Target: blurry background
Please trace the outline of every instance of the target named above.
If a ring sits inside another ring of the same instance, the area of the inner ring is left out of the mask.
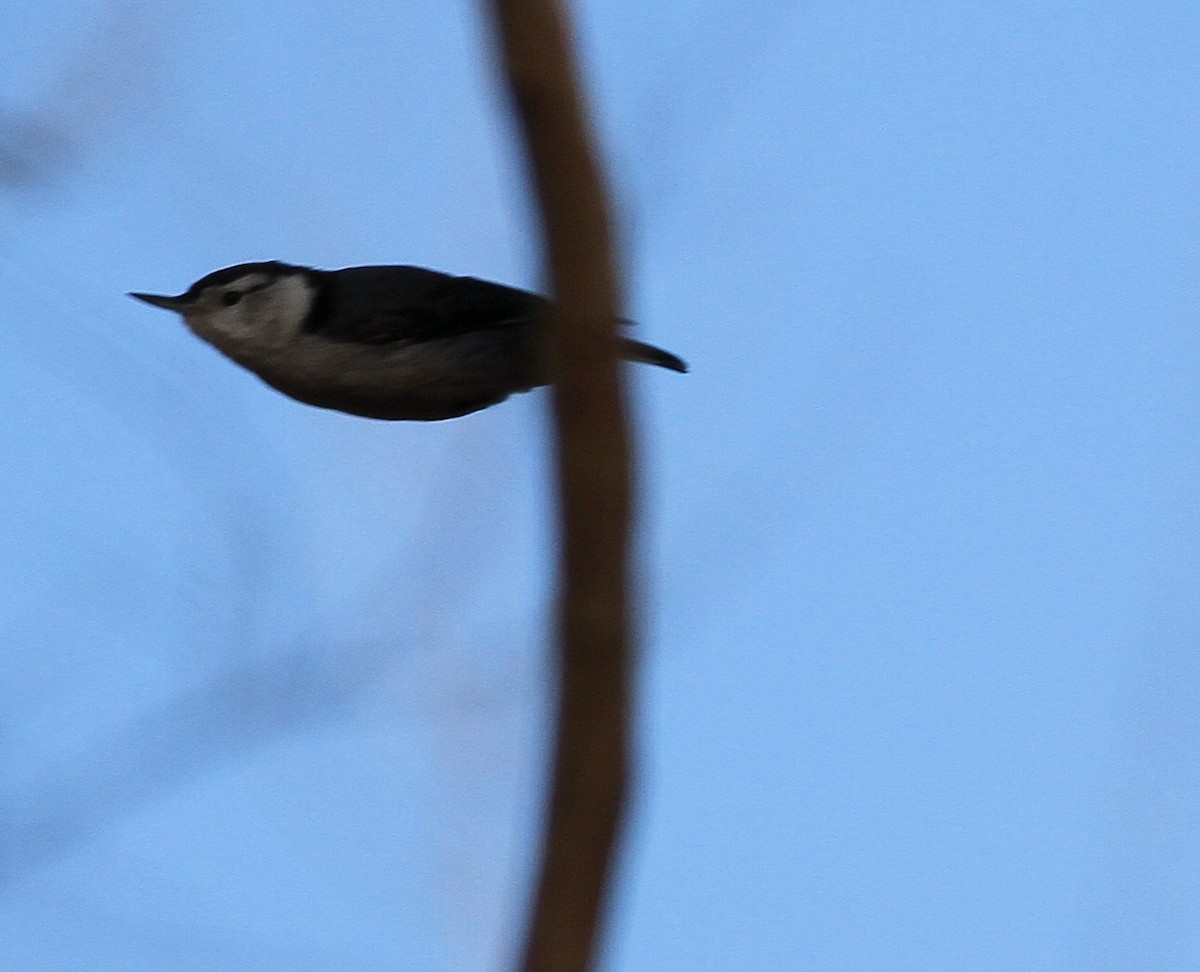
[[[640,782],[604,965],[611,970],[1193,970],[1200,966],[1200,346],[1199,9],[1193,3],[1089,4],[583,2],[576,16],[626,243],[631,314],[649,338],[690,359],[690,376],[638,370],[645,629]],[[275,394],[125,291],[177,292],[216,267],[270,257],[325,267],[405,261],[537,287],[538,261],[519,163],[476,4],[19,1],[0,10],[0,946],[9,969],[483,970],[505,968],[520,931],[542,783],[550,570],[544,395],[538,392],[452,423],[386,425],[302,407]]]

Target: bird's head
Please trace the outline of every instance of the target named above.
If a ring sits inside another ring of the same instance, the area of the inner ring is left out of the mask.
[[[178,297],[135,292],[128,295],[146,303],[181,314],[190,328],[201,337],[227,352],[285,344],[294,338],[311,312],[318,288],[316,270],[272,261],[241,264],[215,271],[198,280]]]

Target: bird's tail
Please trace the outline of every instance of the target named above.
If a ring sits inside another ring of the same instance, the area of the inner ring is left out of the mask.
[[[621,338],[621,352],[623,357],[631,361],[650,364],[669,369],[681,373],[687,373],[689,367],[681,358],[660,348],[634,339]]]

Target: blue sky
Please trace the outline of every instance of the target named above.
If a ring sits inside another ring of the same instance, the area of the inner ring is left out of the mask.
[[[644,648],[640,784],[605,955],[609,970],[1192,970],[1199,966],[1200,736],[1197,322],[1200,12],[1191,4],[635,4],[581,4],[581,44],[620,217],[631,312],[646,336],[690,360],[689,376],[639,370]],[[450,424],[377,424],[303,407],[262,386],[125,291],[176,292],[215,267],[270,257],[325,267],[404,261],[536,287],[539,264],[517,152],[475,5],[357,4],[352,15],[313,4],[79,2],[10,4],[0,15],[0,276],[3,285],[0,564],[0,942],[19,969],[502,969],[521,925],[544,755],[549,551],[545,397],[538,392]]]

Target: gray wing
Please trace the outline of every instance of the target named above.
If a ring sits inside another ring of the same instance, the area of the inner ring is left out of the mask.
[[[338,340],[362,344],[384,344],[400,341],[435,341],[481,331],[521,331],[535,320],[547,303],[543,297],[526,291],[475,278],[452,276],[414,266],[355,267],[323,274],[318,297],[305,329]]]

